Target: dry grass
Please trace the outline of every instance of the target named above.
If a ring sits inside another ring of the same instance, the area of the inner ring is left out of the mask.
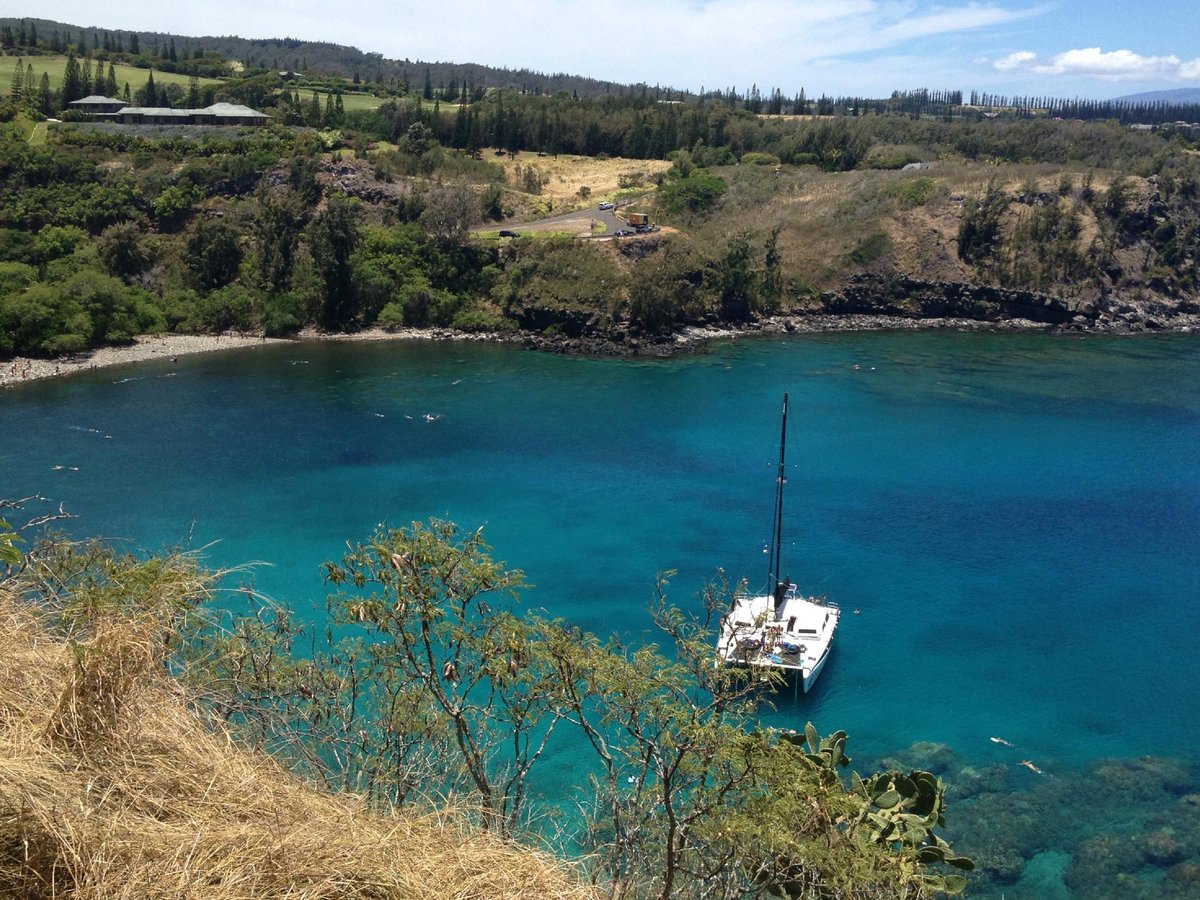
[[[582,898],[594,896],[559,860],[472,830],[466,817],[444,813],[420,817],[383,815],[365,810],[357,797],[324,793],[292,777],[271,759],[239,748],[226,735],[201,723],[184,704],[178,685],[163,673],[158,654],[162,636],[153,624],[114,620],[75,645],[50,636],[0,585],[0,896],[23,898],[252,898]]]
[[[719,170],[730,186],[716,214],[688,229],[694,238],[717,252],[730,234],[747,233],[759,239],[776,226],[780,228],[779,245],[787,270],[800,274],[814,288],[840,290],[846,278],[865,268],[849,259],[861,239],[884,234],[889,240],[887,252],[865,269],[878,272],[900,272],[928,280],[970,281],[977,275],[957,257],[957,238],[965,199],[982,195],[993,179],[1010,194],[1017,194],[1025,184],[1055,195],[1064,170],[1047,164],[1012,165],[1001,168],[985,164],[946,160],[937,162],[932,169],[918,172],[867,170],[831,173],[785,167],[779,176],[755,167],[732,167]],[[905,185],[921,178],[935,187],[925,203],[908,205],[900,200]],[[1094,218],[1086,208],[1081,214],[1083,247],[1095,234]],[[1107,190],[1111,174],[1093,173],[1093,189]],[[1072,172],[1075,195],[1083,182],[1083,172]],[[1014,207],[1010,217],[1014,219],[1021,210]]]
[[[541,156],[534,153],[519,153],[516,158],[496,156],[493,149],[484,149],[483,158],[504,168],[510,186],[519,186],[521,182],[515,173],[518,165],[523,169],[531,165],[549,179],[544,186],[540,197],[552,201],[556,211],[566,211],[573,202],[586,205],[615,196],[620,189],[620,180],[622,176],[635,178],[640,175],[647,179],[646,190],[653,190],[653,185],[647,180],[655,174],[669,169],[672,163],[661,160],[640,160],[619,158],[599,159],[571,155]],[[581,187],[587,187],[591,194],[586,202],[580,200],[578,194]]]

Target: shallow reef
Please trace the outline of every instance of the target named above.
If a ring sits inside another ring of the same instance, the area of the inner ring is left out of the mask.
[[[920,743],[878,762],[880,768],[929,770],[945,780],[948,802],[946,835],[958,852],[973,859],[978,867],[969,876],[968,897],[1019,900],[1177,898],[1200,897],[1200,760],[1149,756],[1099,759],[1082,770],[1040,773],[1019,762],[988,764],[966,761],[944,744]]]

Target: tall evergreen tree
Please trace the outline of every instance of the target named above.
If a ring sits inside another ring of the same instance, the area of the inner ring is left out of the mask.
[[[131,34],[130,51],[133,54],[140,54],[139,40],[138,33]]]
[[[42,71],[37,99],[37,106],[44,115],[50,115],[53,110],[52,98],[53,98],[48,72]]]
[[[12,96],[15,101],[20,101],[24,94],[24,67],[21,58],[18,57],[16,63],[11,84],[11,92]]]
[[[116,98],[118,89],[114,63],[109,62],[107,77],[104,91],[105,95],[111,98]]]
[[[147,107],[153,107],[158,105],[158,95],[153,76],[153,70],[150,70],[144,90],[144,94],[143,105]]]
[[[83,61],[81,75],[81,96],[89,96],[92,92],[93,79],[92,72],[92,61],[90,56],[85,56]]]
[[[62,103],[64,108],[71,102],[79,99],[83,96],[82,89],[83,84],[81,67],[73,52],[69,52],[64,71],[62,93]]]

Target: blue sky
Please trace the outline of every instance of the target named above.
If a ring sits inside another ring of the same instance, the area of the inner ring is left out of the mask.
[[[479,63],[694,89],[702,87],[781,88],[785,93],[885,95],[894,89],[953,88],[1001,93],[1103,98],[1149,90],[1200,86],[1200,35],[1193,4],[1177,0],[1148,0],[1139,4],[1101,0],[967,2],[914,0],[431,0],[417,3],[404,0],[263,0],[259,2],[154,0],[133,5],[96,0],[40,0],[36,4],[0,0],[0,15],[31,15],[85,25],[191,34],[235,34],[245,37],[292,37],[348,44],[389,57]]]

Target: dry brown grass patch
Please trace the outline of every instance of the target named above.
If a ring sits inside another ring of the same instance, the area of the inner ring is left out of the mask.
[[[27,898],[204,898],[208,900],[259,897],[320,898],[583,898],[593,896],[558,859],[476,832],[469,816],[446,812],[424,816],[381,814],[366,810],[358,796],[328,794],[296,779],[270,758],[240,748],[225,733],[204,724],[187,708],[179,686],[162,671],[155,648],[160,645],[148,626],[112,620],[75,645],[53,637],[0,584],[0,895]]]
[[[601,159],[563,154],[559,156],[540,156],[535,153],[520,153],[516,158],[495,156],[494,150],[483,150],[483,158],[504,168],[510,186],[520,188],[520,179],[516,177],[516,167],[526,168],[532,166],[549,179],[542,189],[541,197],[552,201],[556,212],[566,211],[573,203],[582,206],[590,205],[616,193],[620,188],[622,176],[633,179],[642,174],[646,179],[671,167],[672,163],[661,160],[644,160],[617,158]],[[579,189],[586,186],[591,193],[586,201],[579,199]],[[647,181],[647,191],[654,187]]]

